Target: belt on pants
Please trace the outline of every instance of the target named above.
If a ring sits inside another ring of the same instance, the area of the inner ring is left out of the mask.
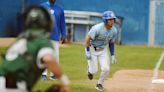
[[[91,46],[95,49],[94,50],[98,52],[104,50],[103,48],[99,48],[94,46]]]

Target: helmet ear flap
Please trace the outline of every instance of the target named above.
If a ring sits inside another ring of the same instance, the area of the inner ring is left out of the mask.
[[[104,23],[107,23],[107,20],[104,20]]]
[[[103,19],[103,22],[106,23],[106,21],[107,20]]]

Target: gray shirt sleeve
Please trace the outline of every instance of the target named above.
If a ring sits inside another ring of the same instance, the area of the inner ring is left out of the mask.
[[[95,27],[92,27],[88,33],[88,35],[92,38],[90,39],[94,40],[97,34],[97,31]]]

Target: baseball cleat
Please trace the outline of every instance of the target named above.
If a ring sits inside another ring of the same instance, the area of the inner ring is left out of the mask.
[[[91,81],[93,79],[93,75],[89,72],[88,73],[88,77]]]
[[[103,84],[97,84],[95,88],[99,91],[103,91],[104,89],[102,85]]]
[[[47,76],[46,75],[42,75],[42,80],[47,80]]]
[[[56,80],[57,79],[56,76],[52,76],[51,75],[50,80]]]

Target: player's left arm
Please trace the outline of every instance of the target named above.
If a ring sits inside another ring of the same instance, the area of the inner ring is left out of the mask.
[[[65,19],[64,10],[62,8],[61,11],[60,22],[60,26],[62,38],[62,43],[65,43],[66,35],[66,26]]]
[[[114,34],[112,39],[109,43],[110,54],[111,54],[112,59],[112,63],[115,64],[116,64],[115,51],[115,40],[117,36],[117,31],[114,27]]]
[[[113,36],[111,40],[110,42],[109,40],[109,47],[111,56],[115,55],[114,54],[115,48],[115,40],[117,36],[117,30],[114,28],[113,27],[114,33],[113,31]]]
[[[109,42],[109,47],[111,56],[115,55],[114,54],[115,45],[114,42]]]

